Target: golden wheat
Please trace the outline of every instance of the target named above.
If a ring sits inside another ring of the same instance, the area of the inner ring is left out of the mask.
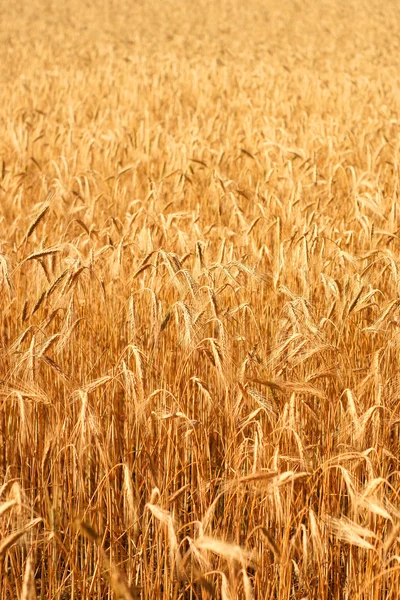
[[[139,599],[396,600],[400,590],[400,390],[399,167],[400,135],[398,2],[373,0],[269,1],[130,2],[34,0],[2,6],[0,33],[0,599]]]

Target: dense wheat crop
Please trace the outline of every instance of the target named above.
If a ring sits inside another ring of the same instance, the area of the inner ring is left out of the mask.
[[[400,588],[400,237],[399,212],[400,106],[398,2],[260,0],[138,1],[18,1],[1,4],[0,34],[0,600],[168,599],[335,599],[398,599]]]

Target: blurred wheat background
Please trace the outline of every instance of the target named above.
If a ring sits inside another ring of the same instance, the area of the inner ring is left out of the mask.
[[[111,1],[15,1],[1,4],[0,33],[0,600],[166,599],[279,600],[398,599],[400,586],[400,275],[399,271],[400,7],[397,1],[285,0]]]

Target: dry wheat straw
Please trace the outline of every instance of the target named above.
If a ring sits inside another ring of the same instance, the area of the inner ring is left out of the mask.
[[[18,3],[6,4],[0,27],[0,598],[94,600],[124,598],[312,600],[397,600],[399,587],[400,402],[399,155],[398,42],[399,2],[305,2],[300,18],[295,2],[267,0],[133,3],[121,0],[113,11],[106,1],[58,3],[34,0],[22,10]]]

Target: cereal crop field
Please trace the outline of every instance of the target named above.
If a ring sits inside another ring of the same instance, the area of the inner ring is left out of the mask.
[[[1,2],[0,33],[0,600],[398,600],[400,590],[400,5],[397,0],[246,0],[148,0],[34,0]]]

